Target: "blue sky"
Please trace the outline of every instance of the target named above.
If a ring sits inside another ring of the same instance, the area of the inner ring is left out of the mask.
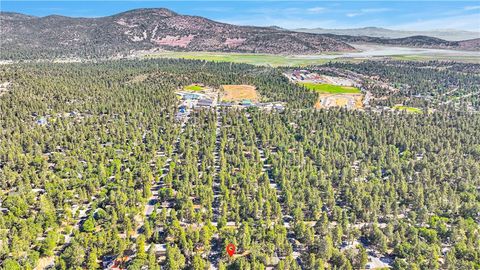
[[[157,7],[165,7],[182,14],[203,16],[218,21],[236,24],[269,26],[274,25],[286,28],[297,28],[301,27],[312,28],[316,27],[331,28],[348,28],[374,26],[396,29],[417,30],[446,29],[455,29],[468,30],[480,32],[480,1],[335,1],[120,1],[6,1],[0,0],[0,10],[19,12],[39,16],[55,14],[78,17],[94,17],[105,16],[136,8]]]

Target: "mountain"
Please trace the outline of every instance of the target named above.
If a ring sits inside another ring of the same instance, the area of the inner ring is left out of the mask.
[[[375,37],[363,36],[337,35],[333,34],[322,34],[325,36],[351,44],[360,43],[365,43],[385,45],[395,46],[412,47],[425,48],[444,49],[467,50],[480,50],[480,38],[468,40],[458,41],[447,41],[442,39],[426,36],[413,36],[409,37],[392,39]]]
[[[444,30],[415,31],[394,30],[376,27],[366,27],[362,28],[342,29],[332,29],[316,28],[310,29],[306,28],[294,29],[294,31],[303,32],[322,34],[351,35],[349,36],[365,36],[387,38],[391,39],[394,38],[404,38],[414,36],[426,36],[433,37],[450,41],[459,41],[471,39],[475,39],[480,38],[480,32],[467,31],[446,29]]]
[[[15,13],[0,13],[0,33],[1,37],[0,44],[2,48],[0,55],[2,59],[67,57],[75,56],[86,57],[111,56],[118,54],[125,54],[137,50],[147,50],[155,48],[182,51],[209,51],[290,54],[307,54],[337,51],[354,51],[353,47],[341,41],[322,35],[281,30],[269,27],[239,26],[217,22],[202,17],[181,15],[167,9],[159,8],[157,9],[137,9],[107,17],[93,18],[76,18],[54,15],[43,17],[36,17]]]
[[[367,43],[413,47],[476,50],[480,49],[479,39],[463,41],[449,41],[427,36],[418,36],[390,39],[377,37],[327,34],[304,33],[273,27],[238,26],[214,21],[202,17],[182,15],[163,8],[137,9],[110,16],[95,18],[75,18],[56,15],[37,17],[12,12],[0,12],[0,59],[34,59],[68,57],[94,58],[127,55],[140,50],[153,50],[235,52],[281,54],[313,54],[327,52],[355,51],[353,43]]]

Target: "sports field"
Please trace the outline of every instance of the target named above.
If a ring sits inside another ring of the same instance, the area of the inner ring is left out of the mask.
[[[222,97],[222,100],[227,101],[240,101],[246,99],[253,101],[258,102],[260,98],[257,92],[256,91],[255,86],[249,85],[224,85],[222,86],[224,93]]]
[[[347,86],[342,86],[329,84],[325,84],[311,83],[307,82],[305,83],[301,83],[301,86],[302,85],[308,89],[313,90],[319,93],[326,94],[348,94],[361,93],[360,89],[359,89],[355,87]]]

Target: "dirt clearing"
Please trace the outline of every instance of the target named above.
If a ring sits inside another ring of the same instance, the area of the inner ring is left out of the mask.
[[[255,86],[249,85],[223,85],[222,88],[223,89],[223,93],[222,100],[229,101],[239,101],[247,99],[252,101],[254,102],[258,102],[260,98],[260,97],[256,91],[256,90]]]
[[[359,109],[363,107],[363,103],[362,102],[363,98],[363,94],[320,94],[317,103],[315,104],[315,108],[320,109],[324,108],[337,107],[345,107],[349,109]]]

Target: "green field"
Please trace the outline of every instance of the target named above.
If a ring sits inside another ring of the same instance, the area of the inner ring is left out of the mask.
[[[247,64],[278,67],[279,66],[303,66],[328,63],[328,62],[341,61],[360,61],[355,59],[323,59],[316,56],[301,56],[279,55],[244,53],[228,53],[206,52],[162,52],[160,53],[150,54],[143,56],[146,58],[178,58],[198,60],[221,62],[246,63]]]
[[[218,62],[224,62],[243,63],[255,65],[276,67],[281,66],[303,66],[324,64],[330,62],[359,62],[370,59],[384,59],[385,57],[360,57],[356,58],[350,57],[341,57],[341,53],[324,53],[321,55],[280,55],[266,54],[244,53],[210,52],[180,52],[167,51],[155,53],[147,54],[141,57],[148,58],[176,58],[196,60],[202,60]],[[453,56],[431,55],[400,55],[386,57],[391,59],[398,60],[423,61],[436,60],[440,59],[445,60],[452,60],[462,62],[478,62],[480,57],[476,56]],[[338,58],[325,58],[329,55],[332,56],[337,54]]]
[[[432,54],[434,55],[396,55],[391,57],[391,59],[395,60],[408,61],[453,61],[465,63],[479,63],[480,61],[480,56],[472,56],[450,55],[436,55]]]
[[[202,86],[196,85],[191,85],[184,87],[185,90],[192,91],[202,91],[204,88]]]
[[[307,83],[301,83],[302,85],[308,89],[313,90],[319,93],[326,94],[346,94],[361,93],[360,89],[353,87],[342,86],[329,84],[325,84],[311,83],[305,82]]]
[[[405,106],[401,105],[396,105],[392,108],[396,110],[401,110],[405,111],[409,113],[422,113],[422,110],[418,108]]]

